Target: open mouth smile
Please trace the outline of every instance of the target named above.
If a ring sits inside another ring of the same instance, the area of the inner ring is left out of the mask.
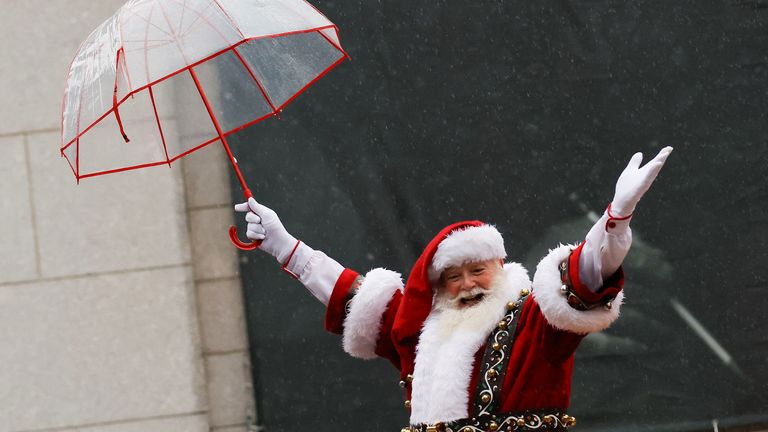
[[[484,296],[483,292],[477,294],[469,297],[461,298],[459,302],[463,306],[471,306],[476,304],[480,302]]]

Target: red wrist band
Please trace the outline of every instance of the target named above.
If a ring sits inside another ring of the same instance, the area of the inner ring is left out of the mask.
[[[301,241],[299,240],[298,239],[294,247],[289,256],[284,264],[282,264],[281,269],[295,279],[299,279],[299,276],[295,273],[288,269],[287,267],[296,251]]]
[[[606,210],[609,217],[606,223],[605,229],[614,228],[617,224],[613,221],[621,221],[630,219],[633,215],[633,213],[627,216],[619,217],[613,216],[611,212],[612,204],[610,202]]]
[[[607,208],[607,212],[610,219],[619,220],[624,220],[628,219],[632,217],[633,213],[627,216],[619,217],[613,216],[611,213],[612,203],[609,203],[608,207]]]

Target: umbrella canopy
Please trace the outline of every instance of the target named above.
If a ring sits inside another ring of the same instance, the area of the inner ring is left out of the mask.
[[[160,123],[159,114],[173,111],[174,91],[196,91],[191,71],[195,71],[204,87],[212,86],[207,96],[225,134],[229,134],[241,127],[275,114],[313,82],[347,57],[340,45],[336,26],[305,0],[131,0],[93,32],[80,47],[69,70],[62,106],[62,152],[78,179],[119,171],[172,162],[187,153],[219,139],[214,122],[210,121],[209,134],[193,145],[170,142],[177,134],[170,130],[175,125]],[[121,127],[132,142],[127,146],[117,131]],[[147,128],[145,122],[156,118],[156,128]],[[132,132],[130,127],[132,123],[144,126]],[[205,111],[202,98],[199,107],[185,107]]]
[[[77,179],[170,163],[209,144],[221,143],[227,152],[246,196],[250,194],[226,141],[226,136],[277,113],[319,78],[348,57],[339,42],[337,27],[305,0],[130,0],[90,35],[79,48],[69,69],[62,105],[62,156],[66,158]],[[177,105],[176,94],[195,93],[195,103],[184,105],[184,115],[194,119],[196,140],[178,139],[184,134],[171,114]]]

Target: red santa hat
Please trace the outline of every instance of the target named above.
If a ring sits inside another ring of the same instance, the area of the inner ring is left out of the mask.
[[[402,299],[395,318],[392,334],[400,355],[402,365],[413,364],[415,349],[422,326],[431,311],[435,286],[440,276],[446,268],[472,262],[476,262],[494,259],[504,259],[506,255],[502,236],[495,227],[476,220],[455,223],[444,228],[431,240],[412,268],[407,281]]]
[[[434,283],[438,281],[443,271],[449,267],[456,266],[471,262],[476,262],[497,259],[504,259],[506,255],[503,238],[497,229],[493,225],[482,224],[468,226],[451,231],[438,245],[428,270],[429,280]]]

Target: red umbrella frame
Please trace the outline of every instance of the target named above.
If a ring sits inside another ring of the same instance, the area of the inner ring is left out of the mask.
[[[305,0],[131,0],[95,30],[81,45],[69,69],[62,106],[62,137],[61,154],[68,162],[77,180],[171,163],[218,140],[224,148],[247,200],[252,196],[226,138],[244,128],[276,115],[309,87],[348,57],[340,44],[337,27]],[[185,110],[194,120],[200,139],[193,141],[180,139],[179,122],[166,120],[162,113],[173,111],[177,102],[173,96],[179,92],[199,94],[198,103],[185,106]],[[259,242],[245,243],[239,240],[234,225],[230,230],[230,238],[237,247],[248,250],[258,247]]]

